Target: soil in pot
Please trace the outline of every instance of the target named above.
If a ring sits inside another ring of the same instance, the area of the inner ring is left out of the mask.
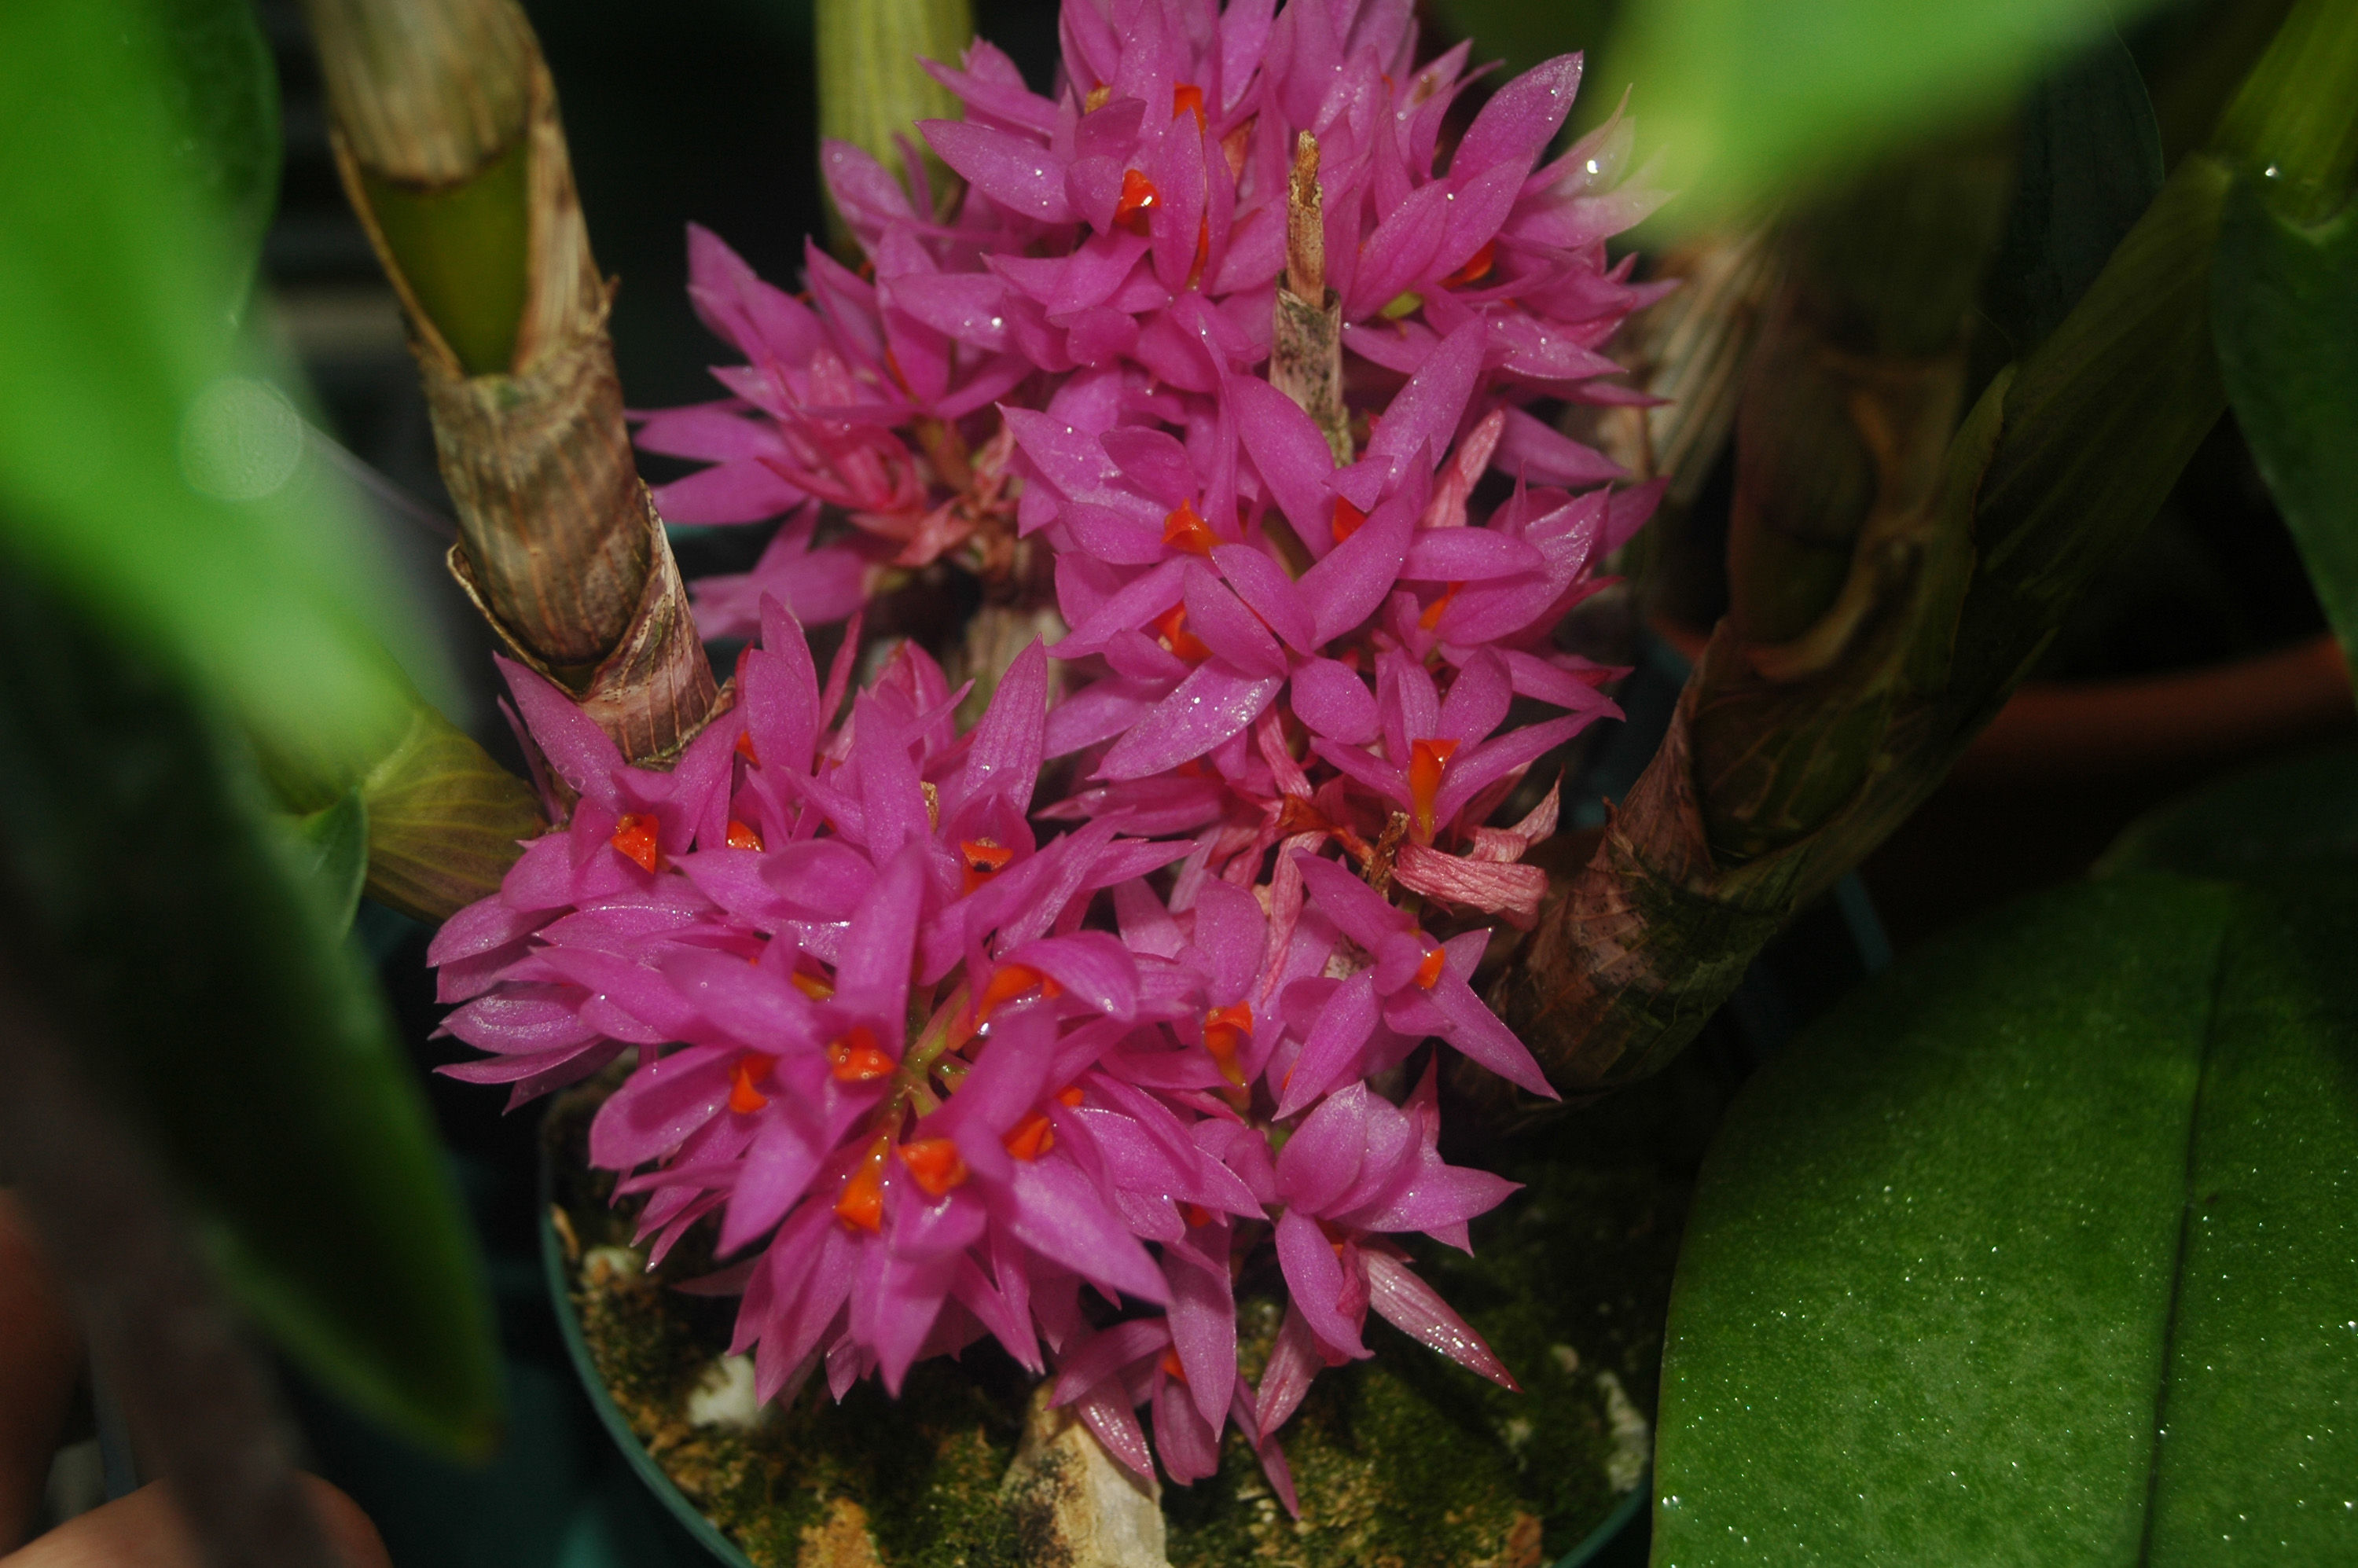
[[[1490,1343],[1525,1387],[1520,1396],[1493,1387],[1370,1317],[1371,1360],[1325,1373],[1282,1433],[1303,1509],[1296,1520],[1273,1498],[1248,1445],[1231,1432],[1216,1477],[1160,1492],[1165,1554],[1174,1568],[1256,1563],[1300,1568],[1539,1568],[1579,1546],[1645,1483],[1665,1303],[1693,1163],[1722,1095],[1675,1072],[1666,1083],[1553,1119],[1536,1132],[1486,1147],[1486,1162],[1529,1185],[1474,1227],[1474,1257],[1430,1246],[1418,1267]],[[1033,1394],[1031,1379],[993,1344],[914,1368],[899,1401],[863,1381],[837,1406],[814,1386],[788,1410],[752,1408],[751,1364],[725,1356],[737,1303],[672,1289],[713,1269],[709,1253],[692,1237],[651,1277],[630,1242],[635,1200],[611,1206],[612,1175],[586,1167],[586,1127],[610,1085],[590,1085],[560,1098],[546,1124],[556,1227],[583,1349],[631,1433],[682,1496],[759,1568],[1045,1568],[1069,1551],[1026,1470],[1010,1479]],[[1248,1275],[1239,1284],[1243,1367],[1256,1379],[1280,1319],[1277,1297]]]

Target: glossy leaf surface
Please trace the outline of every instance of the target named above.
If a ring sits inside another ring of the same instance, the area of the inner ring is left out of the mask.
[[[2346,1507],[2358,1456],[2358,1331],[2347,1325],[2358,1291],[2358,985],[2345,957],[2358,935],[2358,898],[2346,880],[2263,889],[2143,875],[2065,889],[2002,912],[1911,957],[1855,996],[1747,1087],[1707,1162],[1673,1293],[1658,1455],[1655,1562],[1664,1564],[1847,1563],[2119,1563],[2348,1561],[2358,1550],[2358,1518]]]
[[[384,650],[388,642],[417,668],[435,656],[352,508],[305,504],[299,416],[270,385],[272,368],[223,330],[222,305],[239,287],[239,260],[226,191],[192,178],[181,157],[187,128],[172,113],[174,55],[155,7],[140,0],[25,0],[0,7],[0,519],[18,552],[113,627],[182,662],[230,703],[270,758],[325,759],[346,774],[381,757],[406,733],[416,697]]]
[[[2265,876],[2287,866],[2345,861],[2358,867],[2358,745],[2342,744],[2230,776],[2154,810],[2125,828],[2097,866],[2098,876],[2155,871],[2232,880]]]

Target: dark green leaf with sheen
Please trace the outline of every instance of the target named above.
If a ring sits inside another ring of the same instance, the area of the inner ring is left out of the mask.
[[[1657,1465],[1657,1563],[2147,1563],[2349,1561],[2358,1556],[2358,1516],[2347,1508],[2358,1446],[2358,994],[2346,957],[2358,938],[2358,900],[2349,881],[2251,889],[2147,874],[2068,888],[2006,910],[1909,959],[1839,1009],[1747,1088],[1708,1161],[1682,1254],[1671,1313]]]
[[[230,1283],[257,1318],[325,1384],[413,1434],[454,1449],[481,1450],[496,1428],[500,1396],[480,1271],[424,1109],[373,983],[342,941],[321,874],[349,889],[366,819],[349,806],[332,809],[308,849],[271,823],[251,752],[189,693],[180,672],[108,634],[14,558],[1,559],[0,582],[0,754],[15,760],[8,833],[0,836],[0,931],[92,1071],[144,1127]]]
[[[2117,36],[2107,30],[2085,54],[2040,81],[2028,96],[2022,115],[2016,196],[1999,253],[1992,264],[1984,306],[2020,355],[2038,346],[2068,314],[2162,187],[2164,173],[2159,130],[2137,66]]]
[[[2134,823],[2116,839],[2096,869],[2100,876],[2151,870],[2234,880],[2267,875],[2286,866],[2345,860],[2358,866],[2358,746],[2344,744],[2231,776],[2156,809]]]
[[[2348,659],[2358,660],[2358,201],[2316,227],[2302,227],[2270,211],[2265,180],[2238,178],[2225,205],[2213,272],[2212,307],[2221,368],[2237,419],[2304,557],[2313,586]]]

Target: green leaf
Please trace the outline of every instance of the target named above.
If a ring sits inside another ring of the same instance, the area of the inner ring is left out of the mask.
[[[2164,172],[2159,128],[2136,63],[2116,35],[2107,29],[2088,51],[2032,88],[2023,110],[2015,203],[1985,292],[1985,308],[2020,353],[2027,353],[2051,332],[2087,289],[2163,185]]]
[[[278,88],[273,60],[251,0],[145,0],[166,43],[165,107],[178,133],[172,146],[181,175],[223,214],[237,300],[243,303],[276,205],[283,159]]]
[[[2303,227],[2270,211],[2266,180],[2238,178],[2227,198],[2213,268],[2212,316],[2221,368],[2236,419],[2299,548],[2317,594],[2348,660],[2358,661],[2358,202],[2315,227]]]
[[[2131,824],[2113,844],[2094,871],[2101,877],[2153,870],[2239,881],[2271,874],[2288,867],[2335,861],[2358,862],[2358,746],[2340,745],[2281,763],[2230,776],[2157,809]]]
[[[362,788],[368,806],[369,844],[367,890],[378,901],[421,920],[438,921],[494,891],[518,855],[518,842],[544,832],[548,825],[532,788],[493,762],[480,746],[430,708],[420,707],[411,733],[368,777]]]
[[[1658,1563],[1866,1562],[2107,1564],[2349,1561],[2358,1551],[2358,1518],[2342,1505],[2358,1465],[2358,1104],[2349,1088],[2358,1066],[2358,884],[2347,878],[2247,889],[2150,874],[2068,888],[2016,906],[1911,957],[1855,996],[1747,1086],[1706,1162],[1673,1290],[1657,1463]]]
[[[1973,5],[1927,5],[1916,0],[1634,0],[1611,50],[1637,88],[1633,106],[1648,141],[1665,149],[1671,162],[1664,182],[1684,193],[1665,217],[1686,227],[1714,222],[1738,209],[1781,198],[1798,182],[1820,179],[1887,153],[1894,143],[1997,109],[2052,62],[2071,56],[2144,6],[2106,5],[2104,0],[1982,0]],[[1618,81],[1599,84],[1617,94]]]
[[[313,888],[333,930],[349,930],[368,873],[370,833],[367,806],[360,791],[354,788],[331,806],[305,816],[276,816],[299,879]]]
[[[406,734],[416,697],[385,647],[424,670],[438,654],[355,507],[319,504],[314,489],[295,483],[302,437],[265,355],[222,331],[222,303],[237,293],[239,256],[221,204],[182,158],[189,129],[169,109],[177,77],[155,0],[15,0],[0,7],[0,523],[16,551],[120,633],[186,665],[227,700],[272,759],[324,759],[343,775],[304,807],[325,805]]]
[[[422,1103],[373,982],[342,939],[319,881],[324,864],[350,885],[362,816],[352,797],[325,815],[308,850],[272,826],[253,755],[184,685],[178,671],[108,635],[17,558],[0,553],[0,753],[16,761],[8,834],[0,835],[0,920],[87,1065],[144,1127],[230,1284],[257,1318],[328,1386],[410,1434],[456,1450],[481,1451],[496,1429],[500,1394],[481,1270]]]
[[[957,62],[975,36],[969,0],[815,0],[815,24],[819,130],[823,137],[843,140],[869,153],[897,178],[904,171],[899,137],[926,156],[936,190],[943,188],[943,171],[925,151],[914,125],[920,118],[961,118],[960,103],[918,65],[919,59]]]
[[[328,808],[355,786],[388,785],[421,732],[442,732],[439,772],[462,766],[477,777],[471,803],[489,805],[485,819],[458,828],[510,853],[528,790],[490,779],[491,763],[430,710],[405,670],[432,690],[452,690],[438,645],[334,465],[324,462],[269,358],[222,330],[221,302],[234,294],[250,245],[233,212],[276,168],[259,160],[269,77],[244,0],[21,0],[0,7],[0,537],[123,638],[175,665],[244,722],[284,806],[299,814]],[[481,846],[459,854],[466,886],[482,886]],[[410,833],[398,855],[431,861],[438,850]],[[384,812],[372,793],[372,817],[417,827],[418,813]],[[416,906],[437,918],[456,904]]]

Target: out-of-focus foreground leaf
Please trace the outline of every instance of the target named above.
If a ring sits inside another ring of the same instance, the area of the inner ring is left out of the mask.
[[[391,793],[422,729],[471,747],[420,700],[381,639],[401,636],[413,661],[431,654],[391,594],[357,516],[288,481],[300,461],[300,420],[224,327],[223,305],[243,285],[224,200],[237,181],[194,176],[180,152],[190,123],[175,113],[170,40],[147,0],[24,0],[0,8],[0,581],[5,587],[5,750],[17,778],[4,850],[11,939],[39,955],[54,1015],[146,1127],[245,1302],[326,1380],[414,1432],[460,1445],[482,1442],[496,1413],[496,1387],[471,1250],[372,982],[341,950],[338,910],[265,817],[272,804],[304,813]]]
[[[349,929],[365,882],[368,865],[369,818],[365,797],[354,787],[333,805],[307,815],[277,817],[285,833],[292,862],[299,875],[311,882],[334,930]]]
[[[27,0],[0,9],[0,497],[16,547],[117,629],[188,661],[227,697],[269,753],[333,748],[382,755],[407,727],[408,687],[371,633],[405,634],[405,656],[425,657],[423,642],[383,604],[385,582],[356,516],[285,505],[276,488],[294,464],[220,462],[221,438],[257,435],[256,422],[237,417],[243,383],[264,380],[224,338],[216,302],[234,294],[235,265],[218,206],[171,151],[179,126],[167,109],[165,51],[146,9],[131,0]]]
[[[1844,1562],[2135,1564],[2349,1561],[2358,1553],[2358,1520],[2344,1505],[2358,1462],[2358,1336],[2347,1325],[2358,1290],[2358,980],[2346,957],[2358,931],[2358,885],[2346,877],[2244,888],[2147,874],[2066,889],[2013,907],[1906,961],[1855,997],[1747,1087],[1707,1161],[1682,1253],[1671,1315],[1657,1463],[1656,1562],[1691,1564]]]
[[[479,1266],[424,1109],[372,981],[341,939],[339,898],[311,856],[265,819],[267,803],[250,752],[166,663],[129,649],[14,559],[0,557],[1,752],[13,760],[10,831],[0,838],[0,918],[8,942],[90,1070],[146,1130],[227,1280],[254,1315],[325,1383],[414,1435],[460,1449],[484,1447],[498,1422],[498,1379]],[[325,835],[341,840],[350,887],[352,821]]]
[[[304,426],[251,344],[228,333],[223,303],[240,296],[253,252],[253,182],[269,178],[276,160],[254,147],[270,90],[267,56],[254,54],[246,0],[27,0],[0,9],[0,525],[12,547],[122,636],[138,642],[223,698],[256,741],[270,781],[296,811],[321,809],[357,785],[372,797],[412,784],[399,771],[423,727],[469,755],[500,849],[537,826],[528,789],[500,773],[418,697],[402,665],[448,690],[438,654],[349,498],[329,484],[301,482]],[[415,913],[438,916],[495,886],[501,857],[469,854],[460,876],[427,889],[378,876],[377,892]],[[431,840],[378,846],[413,864],[435,860]],[[380,827],[419,818],[373,810]],[[200,49],[193,63],[174,52],[193,38]]]
[[[252,0],[145,0],[165,40],[165,106],[178,134],[172,144],[182,176],[223,212],[235,310],[242,301],[276,206],[283,158],[279,96],[275,70]]]
[[[2110,6],[2102,0],[1983,0],[1974,5],[1924,5],[1913,0],[1631,0],[1611,49],[1617,70],[1638,86],[1633,104],[1647,138],[1671,157],[1666,181],[1684,193],[1664,217],[1681,229],[1719,221],[1735,210],[1780,198],[1797,182],[1839,174],[1918,133],[1998,110],[2050,62],[2085,47],[2142,5]]]

